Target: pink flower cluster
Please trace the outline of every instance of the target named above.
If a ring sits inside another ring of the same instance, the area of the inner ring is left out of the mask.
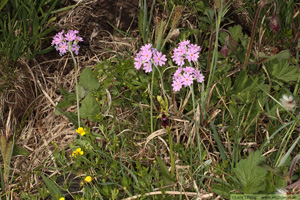
[[[58,50],[61,56],[67,52],[68,51],[74,51],[76,55],[78,55],[79,47],[78,42],[80,42],[84,40],[76,34],[80,33],[76,30],[70,30],[65,34],[64,35],[64,30],[54,36],[51,45],[54,46],[55,46],[56,50]]]
[[[186,59],[190,62],[196,62],[199,56],[199,51],[200,53],[201,47],[199,46],[194,44],[190,44],[190,42],[189,40],[185,40],[185,41],[180,42],[178,47],[174,49],[174,53],[172,57],[172,59],[177,65],[182,66],[185,64],[185,59]]]
[[[163,66],[167,60],[165,55],[153,48],[152,49],[152,44],[148,44],[143,46],[142,46],[140,50],[137,54],[135,58],[135,62],[134,64],[136,69],[138,70],[142,67],[143,70],[147,73],[148,73],[152,71],[152,63],[153,63],[157,66]]]
[[[191,85],[196,78],[197,82],[201,83],[204,81],[204,77],[202,73],[194,68],[189,66],[188,66],[184,68],[180,67],[177,69],[175,73],[174,73],[172,86],[174,91],[181,91],[179,90],[183,87],[181,86],[187,87]]]

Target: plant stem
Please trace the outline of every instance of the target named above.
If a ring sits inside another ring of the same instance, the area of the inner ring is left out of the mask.
[[[76,98],[77,104],[78,120],[78,127],[80,127],[81,126],[80,121],[80,114],[79,99],[79,90],[78,86],[77,73],[77,64],[76,60],[72,51],[70,51],[73,61],[75,70],[75,75],[76,91]]]
[[[166,129],[169,135],[169,144],[170,150],[171,166],[171,177],[173,178],[175,170],[175,160],[173,152],[172,141],[172,137],[170,129],[170,127],[167,127]]]
[[[248,63],[249,58],[251,49],[252,47],[254,36],[256,25],[257,25],[258,17],[262,8],[266,3],[263,1],[261,1],[258,9],[255,16],[253,26],[251,32],[250,42],[249,42],[246,55],[244,64],[243,69],[244,70],[246,70],[246,67]]]
[[[154,130],[153,129],[153,92],[154,80],[155,70],[156,68],[154,67],[152,71],[151,87],[150,98],[150,118],[151,116],[150,120],[151,126],[150,125],[151,131],[152,134]]]
[[[199,132],[198,124],[197,115],[195,103],[195,97],[194,92],[193,85],[191,85],[189,86],[191,91],[192,97],[193,108],[194,116],[194,121],[197,137],[197,142],[199,153],[199,157],[200,155],[199,159],[201,160],[202,157],[201,146]]]
[[[162,89],[164,98],[166,98],[163,100],[167,102],[167,98],[166,97],[164,88],[163,83],[162,75],[156,64],[153,62],[153,64],[155,67],[155,69],[156,67],[158,72],[159,72],[161,84]]]

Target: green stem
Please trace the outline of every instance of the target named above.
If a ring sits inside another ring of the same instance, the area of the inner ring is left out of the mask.
[[[170,127],[167,127],[166,129],[169,135],[169,144],[170,150],[171,166],[171,177],[173,178],[175,170],[175,160],[173,152],[172,141],[172,137],[170,129]]]
[[[152,76],[151,85],[150,100],[150,118],[151,116],[150,120],[151,126],[150,125],[151,131],[152,134],[154,130],[153,129],[153,90],[154,84],[155,70],[155,66],[152,71]]]
[[[80,127],[80,114],[79,99],[79,90],[77,76],[77,64],[76,60],[72,51],[70,51],[73,61],[75,70],[75,74],[76,90],[76,98],[77,104],[78,120],[78,127]]]
[[[167,102],[166,93],[164,89],[163,80],[162,75],[156,64],[153,62],[153,64],[159,73],[161,84],[162,89],[164,98],[164,101]]]
[[[191,91],[192,97],[193,108],[194,114],[194,121],[197,137],[197,142],[199,153],[199,157],[200,155],[199,159],[201,160],[202,157],[201,146],[199,132],[198,124],[197,115],[195,103],[195,97],[194,92],[193,85],[191,85],[189,86]]]

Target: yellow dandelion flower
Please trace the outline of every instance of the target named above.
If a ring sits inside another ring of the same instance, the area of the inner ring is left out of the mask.
[[[80,149],[82,148],[79,148],[75,150],[72,154],[73,157],[77,157],[79,155],[83,155],[84,152]]]
[[[66,198],[62,197],[58,200],[66,200],[64,199]]]
[[[92,177],[91,176],[87,176],[84,180],[89,183],[92,182]]]
[[[84,128],[83,127],[79,127],[76,131],[78,133],[82,136],[84,136],[86,133]]]

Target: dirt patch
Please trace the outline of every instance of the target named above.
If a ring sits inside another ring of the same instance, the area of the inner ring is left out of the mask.
[[[138,24],[138,0],[127,1],[119,0],[98,0],[94,1],[86,2],[70,11],[59,20],[58,25],[60,29],[74,29],[79,30],[79,32],[84,41],[80,44],[82,49],[86,56],[91,57],[109,51],[106,49],[116,50],[120,50],[120,43],[123,43],[124,37],[117,29],[124,33],[125,35],[136,31]]]

